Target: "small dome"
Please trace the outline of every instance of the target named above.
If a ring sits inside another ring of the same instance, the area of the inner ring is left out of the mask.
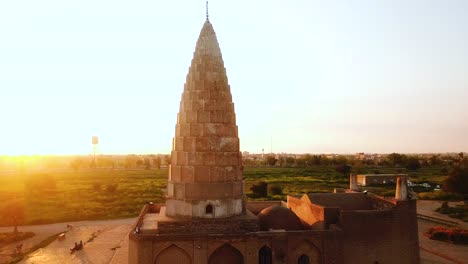
[[[274,229],[295,230],[300,230],[304,229],[299,217],[286,207],[279,205],[271,206],[262,210],[258,215],[260,225],[260,229],[266,231],[264,230]]]

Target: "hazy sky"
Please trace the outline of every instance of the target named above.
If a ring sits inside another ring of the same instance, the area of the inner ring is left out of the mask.
[[[468,0],[407,0],[313,1],[246,0],[228,1],[212,0],[210,4],[210,19],[217,33],[234,99],[242,151],[269,152],[271,138],[274,152],[319,153],[390,152],[427,152],[468,151]],[[0,2],[0,154],[86,154],[91,152],[91,135],[100,136],[100,153],[166,153],[170,152],[181,94],[198,36],[205,19],[205,2],[201,0],[143,1],[110,1],[19,0]]]

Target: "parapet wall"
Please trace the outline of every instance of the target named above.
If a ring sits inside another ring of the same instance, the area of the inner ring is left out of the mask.
[[[371,209],[370,201],[367,195],[363,193],[315,193],[311,194],[305,195],[309,199],[311,203],[325,207],[337,207],[343,210],[366,210]]]
[[[255,232],[259,230],[258,219],[254,216],[250,217],[242,218],[237,217],[233,218],[204,219],[193,221],[191,219],[176,221],[164,221],[158,222],[158,234],[162,235],[167,234],[224,234],[228,233],[229,234]]]
[[[375,210],[341,211],[339,222],[344,231],[343,247],[344,257],[344,263],[412,263],[410,264],[419,263],[419,254],[418,231],[416,213],[416,205],[415,201],[410,200],[408,201],[397,202],[393,208],[383,208]]]

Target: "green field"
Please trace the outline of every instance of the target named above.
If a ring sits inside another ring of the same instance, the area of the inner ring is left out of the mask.
[[[167,170],[90,170],[88,171],[72,171],[50,172],[45,175],[41,174],[22,177],[6,176],[0,178],[0,212],[12,200],[20,201],[25,207],[24,224],[41,224],[45,223],[95,219],[106,219],[130,217],[138,215],[142,205],[150,201],[159,202],[163,201],[163,189],[166,185],[167,177]],[[6,217],[1,217],[0,224],[5,225],[10,224]]]
[[[168,171],[164,169],[157,170],[131,169],[114,170],[110,169],[98,169],[94,170],[58,170],[40,174],[22,176],[12,175],[0,175],[0,225],[12,225],[12,220],[7,213],[7,209],[17,205],[25,212],[17,221],[23,224],[38,224],[84,220],[112,219],[136,216],[144,204],[150,201],[157,203],[164,202],[164,191],[166,187]],[[251,198],[250,189],[253,184],[263,181],[268,183],[269,187],[277,185],[283,188],[283,194],[271,195],[263,199],[284,199],[286,194],[299,195],[309,192],[332,192],[334,188],[346,188],[349,180],[341,174],[336,172],[334,167],[328,166],[316,166],[308,168],[273,168],[265,167],[245,168],[244,173],[246,195]],[[443,180],[438,168],[423,168],[416,173],[410,173],[413,182],[424,181],[439,183]],[[394,185],[380,187],[368,187],[369,191],[386,196],[392,196],[394,192]],[[380,173],[402,172],[397,168],[378,168]],[[369,168],[370,172],[376,168]]]

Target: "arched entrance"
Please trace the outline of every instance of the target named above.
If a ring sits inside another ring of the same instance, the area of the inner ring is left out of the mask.
[[[289,263],[306,264],[316,264],[321,263],[321,255],[319,249],[311,242],[307,240],[302,240],[304,241],[300,241],[292,246],[289,259]]]
[[[186,264],[191,264],[191,259],[189,255],[182,249],[181,248],[174,245],[171,245],[159,253],[156,259],[155,264],[165,264],[169,263]]]
[[[258,263],[261,264],[272,264],[272,253],[271,249],[267,246],[263,246],[259,251],[259,256]]]
[[[237,249],[232,246],[228,244],[224,244],[224,245],[215,250],[211,255],[208,262],[210,264],[242,264],[244,263],[243,259],[243,255]]]
[[[310,264],[310,261],[308,256],[306,255],[302,255],[298,258],[298,262],[296,263],[301,264]]]

